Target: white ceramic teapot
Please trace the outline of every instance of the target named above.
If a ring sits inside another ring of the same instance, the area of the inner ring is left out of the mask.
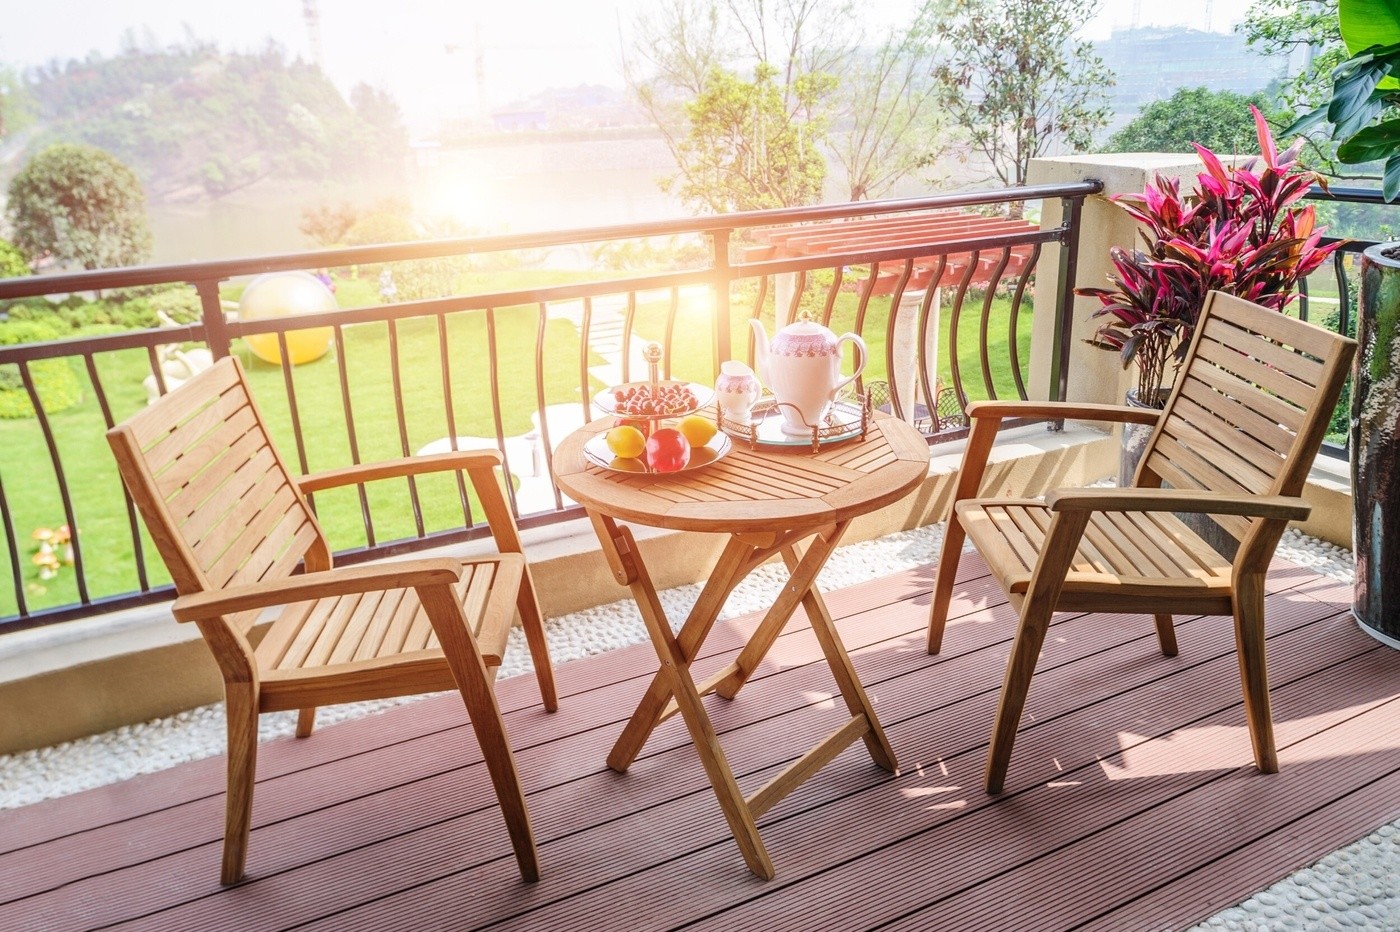
[[[797,435],[810,435],[814,427],[822,426],[830,404],[834,401],[837,391],[858,377],[866,365],[867,349],[862,338],[851,332],[838,337],[829,329],[817,323],[804,314],[802,319],[783,328],[774,335],[771,344],[759,320],[750,320],[756,339],[758,373],[777,399],[784,417],[783,432]],[[856,349],[855,371],[843,380],[840,372],[841,344],[850,341]]]

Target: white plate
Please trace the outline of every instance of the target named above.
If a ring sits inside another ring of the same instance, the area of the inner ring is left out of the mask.
[[[679,470],[659,474],[647,466],[644,457],[632,458],[616,457],[608,447],[605,432],[595,435],[586,442],[583,451],[588,462],[607,470],[617,472],[662,475],[673,475],[703,468],[723,458],[732,450],[732,444],[727,434],[718,431],[704,447],[692,448],[690,460]]]

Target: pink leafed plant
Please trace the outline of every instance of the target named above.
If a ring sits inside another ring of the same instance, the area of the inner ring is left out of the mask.
[[[1294,299],[1298,282],[1320,266],[1341,244],[1322,244],[1313,206],[1294,207],[1313,183],[1326,184],[1316,173],[1296,168],[1302,138],[1283,153],[1278,151],[1262,113],[1252,106],[1261,154],[1240,166],[1227,168],[1211,150],[1195,144],[1204,167],[1193,192],[1183,197],[1177,180],[1158,177],[1139,195],[1121,195],[1113,199],[1141,224],[1145,250],[1111,249],[1114,271],[1108,276],[1111,288],[1079,288],[1076,293],[1097,298],[1102,304],[1093,316],[1106,318],[1090,343],[1119,350],[1124,368],[1135,361],[1139,367],[1137,396],[1149,404],[1158,398],[1169,360],[1180,366],[1208,291],[1219,290],[1281,311]]]

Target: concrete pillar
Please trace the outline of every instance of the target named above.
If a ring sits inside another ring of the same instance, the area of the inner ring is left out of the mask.
[[[913,422],[921,392],[918,375],[921,366],[928,370],[930,391],[936,391],[940,325],[940,290],[935,288],[930,304],[927,334],[923,347],[919,346],[919,314],[926,291],[904,292],[897,308],[893,333],[893,370],[889,375],[891,394],[899,400],[906,421]],[[936,404],[936,399],[924,399],[931,412]]]
[[[1027,184],[1056,184],[1095,179],[1105,184],[1103,194],[1085,199],[1080,233],[1076,287],[1106,286],[1111,267],[1109,251],[1114,244],[1128,249],[1141,244],[1136,223],[1108,198],[1118,194],[1139,193],[1155,175],[1182,179],[1182,191],[1190,191],[1202,166],[1194,155],[1132,153],[1124,154],[1080,155],[1031,160]],[[1125,392],[1135,384],[1134,372],[1122,369],[1116,353],[1086,345],[1101,321],[1090,316],[1100,305],[1096,299],[1075,297],[1069,353],[1068,400],[1122,404]],[[1047,245],[1038,262],[1034,293],[1035,305],[1028,393],[1032,398],[1049,398],[1053,339],[1057,323],[1055,311],[1060,285],[1058,278],[1060,246]],[[1060,199],[1045,200],[1042,210],[1042,228],[1057,227],[1063,218]]]

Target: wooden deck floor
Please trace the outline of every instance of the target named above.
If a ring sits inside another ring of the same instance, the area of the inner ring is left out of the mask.
[[[778,877],[765,883],[747,873],[679,719],[663,724],[628,775],[607,771],[603,758],[655,667],[654,654],[644,645],[560,666],[561,711],[544,714],[529,676],[500,683],[540,845],[543,880],[522,884],[459,700],[451,694],[263,747],[247,883],[225,891],[216,884],[223,801],[222,757],[0,815],[0,929],[605,929],[1155,929],[1187,926],[1400,815],[1400,655],[1359,633],[1347,613],[1348,588],[1284,563],[1272,573],[1268,623],[1272,691],[1282,773],[1265,777],[1252,769],[1228,618],[1180,620],[1181,656],[1162,658],[1148,617],[1057,616],[1032,690],[1004,796],[991,799],[980,789],[985,743],[1013,628],[1009,607],[969,556],[941,657],[922,649],[930,570],[925,568],[830,594],[828,601],[902,764],[899,778],[875,768],[859,741],[759,822]],[[796,621],[772,652],[763,673],[733,701],[707,699],[741,784],[749,792],[845,720],[814,636]],[[706,671],[731,655],[754,620],[746,617],[717,629],[697,670]]]

